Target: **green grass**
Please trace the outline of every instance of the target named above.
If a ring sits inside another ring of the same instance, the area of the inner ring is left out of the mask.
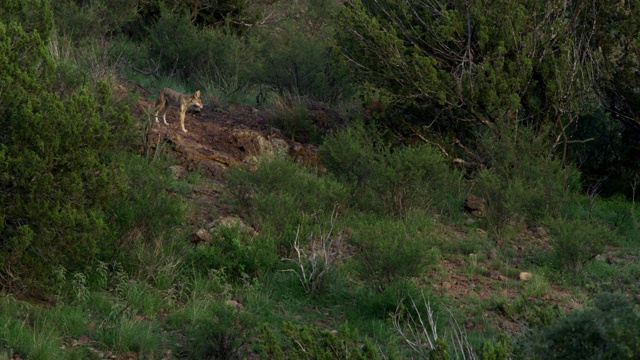
[[[57,358],[64,359],[97,357],[96,352],[122,354],[134,353],[140,357],[160,357],[170,351],[182,357],[201,357],[216,354],[243,356],[261,351],[261,343],[254,340],[261,325],[268,323],[279,335],[286,322],[332,330],[347,326],[378,346],[386,354],[412,355],[391,325],[391,316],[400,301],[407,301],[407,296],[416,297],[425,286],[450,273],[436,264],[427,271],[436,278],[425,278],[426,272],[410,278],[401,276],[380,290],[357,275],[353,257],[345,257],[319,293],[308,294],[295,273],[285,270],[294,264],[280,259],[280,265],[246,276],[235,266],[248,259],[240,244],[258,244],[246,234],[233,229],[220,231],[212,249],[223,245],[224,251],[215,253],[222,257],[215,267],[203,267],[200,253],[208,251],[205,245],[194,250],[188,243],[165,232],[138,243],[130,250],[127,263],[98,264],[85,275],[90,292],[84,301],[78,301],[72,275],[65,274],[70,285],[61,287],[60,304],[49,307],[40,307],[6,297],[2,299],[0,314],[3,355],[16,354],[33,358]],[[464,328],[470,343],[477,350],[500,334],[501,317],[533,326],[545,326],[563,313],[558,303],[548,304],[543,300],[552,295],[559,278],[554,275],[556,267],[542,265],[554,257],[551,251],[526,258],[521,268],[514,268],[509,262],[517,253],[522,240],[508,241],[489,257],[495,242],[473,227],[467,228],[439,222],[427,212],[412,212],[405,217],[372,222],[351,208],[336,221],[335,236],[348,233],[352,246],[360,243],[361,234],[385,234],[387,230],[408,234],[413,238],[426,238],[439,254],[438,258],[463,265],[453,269],[458,276],[482,279],[462,298],[430,294],[429,299],[438,316],[438,324],[445,339],[452,334],[449,310]],[[637,260],[640,250],[630,242],[623,242],[624,246],[611,248],[612,261],[596,259],[585,264],[579,281],[573,280],[565,283],[564,287],[582,286],[589,292],[607,291],[622,286],[631,291],[637,289],[636,276],[640,270]],[[252,180],[271,192],[299,190],[280,187],[291,179],[285,177]],[[535,274],[527,283],[517,280],[518,273],[524,269]],[[485,274],[496,270],[507,279],[493,282]],[[242,305],[241,316],[225,303],[230,300],[237,301]],[[76,347],[68,345],[84,336],[89,339],[88,343]],[[320,231],[322,226],[306,225],[308,233]],[[312,198],[303,200],[309,204],[323,204]],[[277,334],[280,344],[287,344],[285,339]],[[229,247],[223,241],[232,241],[236,245]],[[396,224],[383,230],[386,222]],[[276,221],[265,215],[265,221]]]
[[[622,291],[631,297],[640,291],[640,206],[622,197],[602,198],[568,191],[579,186],[566,163],[551,159],[539,133],[522,128],[511,136],[485,137],[481,175],[452,167],[450,157],[460,156],[443,143],[439,149],[422,142],[368,122],[353,119],[350,127],[326,134],[310,121],[311,100],[344,101],[356,119],[364,115],[359,100],[385,98],[386,94],[363,93],[357,101],[340,64],[330,57],[326,23],[314,36],[300,37],[295,30],[317,27],[323,15],[310,7],[300,19],[291,16],[272,27],[234,25],[234,16],[248,16],[237,23],[254,20],[254,14],[238,9],[226,25],[207,23],[205,11],[192,19],[165,11],[134,22],[119,15],[112,20],[122,26],[126,22],[141,33],[127,38],[128,27],[108,29],[101,12],[109,13],[104,1],[93,1],[85,7],[66,2],[56,3],[56,34],[47,47],[56,63],[54,84],[46,85],[65,99],[86,85],[95,92],[101,79],[114,86],[118,74],[148,90],[149,101],[165,86],[187,94],[201,89],[206,103],[218,107],[229,104],[265,105],[271,116],[267,120],[291,139],[319,144],[323,170],[306,168],[286,159],[263,159],[250,167],[233,167],[226,172],[224,204],[188,203],[187,198],[208,181],[197,170],[176,181],[168,169],[173,159],[159,148],[156,157],[145,157],[125,151],[103,155],[113,159],[118,170],[107,183],[120,184],[116,196],[104,195],[106,206],[100,208],[108,230],[96,239],[98,254],[81,267],[55,266],[49,292],[31,293],[21,279],[3,271],[0,286],[22,290],[14,296],[0,293],[0,359],[97,359],[114,356],[159,359],[171,352],[175,358],[256,358],[266,341],[259,339],[261,329],[272,329],[277,344],[291,356],[296,348],[287,331],[308,348],[320,337],[344,339],[345,351],[359,352],[368,341],[389,357],[407,358],[415,356],[393,326],[391,316],[398,308],[424,314],[425,309],[411,309],[409,298],[427,297],[442,337],[452,348],[453,316],[476,351],[508,334],[516,347],[525,342],[528,331],[543,331],[558,319],[571,319],[565,310],[587,305],[596,294]],[[253,236],[236,227],[215,229],[210,244],[192,246],[186,239],[191,230],[190,209],[210,205],[209,215],[234,213],[257,231]],[[336,267],[313,292],[293,271],[301,265],[309,272],[311,255],[297,264],[296,250],[321,257],[334,256]],[[462,211],[464,197],[469,191],[488,199],[488,217],[474,219]],[[339,244],[328,252],[313,251],[311,245],[321,237]],[[131,131],[124,147],[131,149],[143,143],[142,135]],[[387,125],[406,120],[389,105]],[[547,236],[532,235],[525,230],[533,226],[546,226]],[[1,232],[0,248],[11,240],[12,233]],[[77,176],[85,181],[101,174],[88,171]],[[138,94],[133,90],[127,103],[136,107]],[[524,282],[517,277],[524,270],[534,275]],[[430,130],[417,128],[410,130],[421,138]],[[0,194],[12,196],[14,189],[1,188]],[[102,120],[112,126],[111,113],[107,112]],[[47,63],[35,61],[34,70]]]
[[[568,305],[584,303],[596,293],[618,290],[634,293],[639,290],[640,248],[630,229],[635,227],[630,205],[621,200],[597,200],[593,212],[576,211],[574,216],[549,221],[549,236],[541,238],[525,233],[490,239],[481,222],[466,223],[466,215],[444,217],[429,206],[402,211],[370,211],[348,204],[354,185],[329,175],[321,176],[286,160],[262,161],[257,169],[235,168],[228,172],[227,205],[259,231],[253,236],[236,227],[216,229],[210,244],[192,247],[180,230],[190,208],[183,198],[207,181],[197,174],[178,181],[172,179],[163,161],[150,164],[145,159],[124,155],[121,160],[130,184],[129,195],[112,205],[111,212],[121,234],[136,228],[140,233],[125,244],[115,234],[96,260],[82,272],[68,273],[63,267],[56,270],[53,301],[46,306],[5,296],[0,299],[0,358],[18,354],[24,358],[97,359],[100,354],[132,354],[144,358],[160,358],[170,351],[179,358],[248,357],[258,354],[265,343],[257,340],[264,325],[269,324],[279,345],[285,349],[292,344],[284,335],[292,323],[299,336],[349,328],[360,343],[371,342],[385,354],[409,357],[414,355],[393,327],[391,317],[400,303],[407,307],[409,297],[416,298],[424,291],[434,311],[443,338],[448,340],[455,329],[449,318],[455,317],[476,352],[511,329],[503,326],[542,328],[563,316]],[[329,274],[322,287],[310,294],[292,269],[296,269],[294,241],[298,233],[301,248],[309,253],[312,241],[324,236],[339,242],[336,270]],[[602,246],[584,255],[581,245],[596,233],[607,233],[597,240]],[[578,252],[584,261],[565,264],[565,247]],[[533,273],[529,281],[517,280],[521,270]],[[516,343],[522,332],[509,333]],[[418,255],[420,261],[413,266],[409,260]],[[452,289],[441,287],[446,278]],[[117,252],[108,244],[119,244]],[[81,338],[88,341],[73,346]]]

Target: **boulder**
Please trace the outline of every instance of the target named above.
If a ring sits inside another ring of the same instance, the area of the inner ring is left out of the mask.
[[[484,199],[473,194],[469,194],[465,199],[464,207],[465,211],[466,211],[476,216],[484,216],[486,212],[486,204]]]

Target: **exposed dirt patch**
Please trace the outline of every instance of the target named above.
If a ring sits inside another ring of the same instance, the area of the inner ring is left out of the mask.
[[[185,121],[186,134],[180,129],[178,110],[171,108],[167,114],[168,127],[161,121],[153,124],[151,141],[156,144],[159,139],[169,143],[174,154],[187,170],[192,171],[199,168],[204,175],[212,179],[220,180],[225,169],[232,165],[243,163],[250,163],[257,157],[265,155],[288,156],[299,162],[307,164],[317,164],[316,146],[300,143],[291,140],[279,130],[272,127],[269,123],[269,119],[272,115],[269,111],[246,105],[237,105],[219,109],[208,107],[199,112],[188,112]],[[140,114],[144,114],[144,109],[153,108],[154,102],[145,99],[139,101]]]

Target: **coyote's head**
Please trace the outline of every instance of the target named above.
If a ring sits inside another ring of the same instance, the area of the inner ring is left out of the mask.
[[[200,97],[200,92],[199,90],[194,93],[194,94],[190,96],[188,106],[195,106],[201,109],[204,107]]]

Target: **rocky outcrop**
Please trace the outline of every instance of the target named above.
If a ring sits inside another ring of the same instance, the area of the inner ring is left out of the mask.
[[[486,204],[484,199],[473,194],[469,194],[465,199],[464,208],[465,210],[473,215],[483,217],[486,213]]]

